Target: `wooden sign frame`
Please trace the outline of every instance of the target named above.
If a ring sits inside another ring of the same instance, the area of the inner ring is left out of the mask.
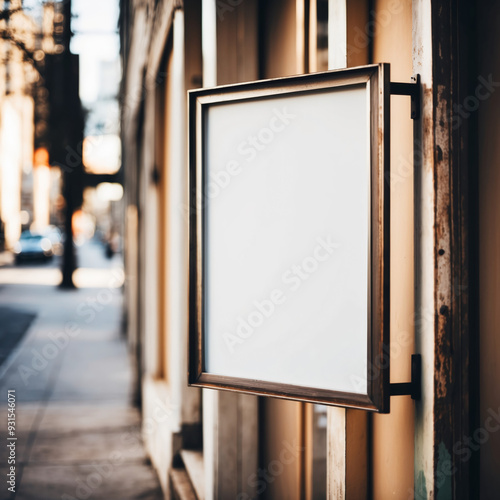
[[[308,402],[362,409],[384,413],[389,412],[390,403],[389,350],[389,206],[390,68],[388,64],[378,64],[343,70],[333,71],[196,90],[188,92],[189,122],[189,330],[188,383],[193,386],[242,392]],[[211,106],[249,102],[282,96],[295,96],[299,99],[312,92],[343,91],[361,86],[367,90],[369,106],[369,148],[368,184],[370,188],[368,223],[369,230],[368,241],[368,280],[366,288],[367,325],[366,340],[367,385],[365,394],[263,380],[243,378],[207,371],[205,353],[208,332],[206,322],[208,303],[207,299],[206,248],[207,229],[206,216],[211,200],[204,194],[207,187],[206,133],[210,123],[207,116]]]

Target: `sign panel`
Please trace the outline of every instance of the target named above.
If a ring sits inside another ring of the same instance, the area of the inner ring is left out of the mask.
[[[374,65],[365,67],[193,91],[189,93],[190,133],[190,306],[189,384],[197,386],[234,390],[312,402],[362,408],[384,412],[389,410],[389,314],[388,182],[389,98],[389,65]]]

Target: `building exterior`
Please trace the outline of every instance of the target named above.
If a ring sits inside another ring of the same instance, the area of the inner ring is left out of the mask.
[[[4,238],[6,247],[12,247],[20,235],[22,223],[21,214],[21,193],[23,173],[31,172],[33,157],[33,122],[34,104],[29,92],[34,81],[36,71],[25,59],[23,48],[2,38],[0,56],[2,63],[0,77],[0,106],[1,110],[0,135],[0,211]],[[9,2],[13,14],[0,21],[2,33],[10,33],[29,50],[34,51],[36,27],[34,21],[21,10],[15,10],[21,7],[21,2]]]
[[[125,181],[126,227],[125,242],[127,335],[137,368],[137,384],[147,448],[167,498],[268,499],[360,498],[496,499],[500,486],[499,344],[497,339],[498,287],[500,153],[498,149],[500,60],[497,54],[500,3],[490,0],[445,2],[438,0],[123,0],[121,5],[122,81],[122,146]],[[391,398],[391,414],[387,415],[187,387],[188,275],[187,93],[188,89],[377,63],[391,63],[391,82],[407,82],[418,73],[421,79],[421,117],[411,121],[408,97],[391,97],[391,174],[386,180],[391,192],[391,382],[409,381],[411,354],[422,354],[422,399],[414,403],[409,397]]]
[[[62,46],[57,44],[55,34],[62,21],[61,4],[46,2],[41,9],[42,15],[39,21],[33,12],[24,10],[21,0],[3,2],[3,15],[0,24],[1,41],[0,52],[0,144],[0,229],[5,247],[11,249],[23,230],[32,227],[37,230],[43,230],[50,224],[57,223],[57,215],[53,209],[54,191],[59,189],[59,173],[50,168],[47,150],[48,107],[47,100],[47,87],[42,76],[45,56],[58,53],[62,50]]]

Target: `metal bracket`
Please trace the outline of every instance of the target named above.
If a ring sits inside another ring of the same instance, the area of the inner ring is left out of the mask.
[[[415,120],[420,119],[421,112],[420,110],[421,106],[420,89],[420,75],[417,75],[411,78],[413,83],[404,83],[390,82],[390,95],[406,95],[411,97],[411,119]]]
[[[411,382],[407,383],[398,383],[390,384],[390,395],[393,396],[410,395],[413,400],[421,400],[421,354],[413,354],[411,357]]]

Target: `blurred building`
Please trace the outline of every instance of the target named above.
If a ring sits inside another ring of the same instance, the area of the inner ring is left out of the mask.
[[[123,159],[125,174],[126,231],[125,245],[127,334],[137,367],[137,377],[147,448],[168,498],[277,499],[497,498],[500,487],[500,416],[498,323],[500,230],[500,152],[496,138],[500,130],[500,57],[496,49],[499,44],[500,3],[492,0],[446,2],[441,0],[183,0],[122,0],[120,26],[124,77],[121,90]],[[379,62],[391,62],[391,81],[408,82],[418,72],[422,81],[422,117],[412,122],[408,97],[392,97],[391,176],[387,180],[391,193],[391,343],[397,351],[391,363],[391,382],[409,381],[411,353],[423,354],[423,400],[415,402],[408,397],[391,398],[391,414],[383,415],[238,394],[187,387],[188,224],[186,90]],[[292,450],[292,460],[280,461],[284,450]]]
[[[11,34],[20,44],[11,43],[3,37],[0,47],[0,109],[0,213],[6,246],[11,248],[20,235],[22,223],[21,216],[21,192],[23,173],[31,172],[33,157],[34,132],[33,127],[34,104],[29,91],[37,76],[36,71],[26,59],[23,46],[28,50],[34,52],[36,41],[37,26],[32,19],[21,10],[22,2],[18,0],[6,5],[12,10],[13,14],[0,21],[0,32]]]
[[[56,42],[57,33],[62,21],[60,3],[47,2],[43,5],[41,18],[35,20],[34,13],[23,10],[22,0],[5,2],[0,28],[2,35],[0,51],[0,218],[5,246],[11,249],[23,229],[32,228],[40,230],[59,221],[54,207],[59,189],[59,172],[50,168],[48,152],[48,91],[44,77],[44,60],[46,55],[59,53],[63,47]]]
[[[83,161],[86,178],[87,189],[84,194],[84,210],[95,217],[95,228],[100,237],[107,242],[108,246],[113,238],[120,239],[123,232],[123,188],[121,184],[121,149],[120,126],[120,111],[118,99],[121,74],[120,61],[117,53],[115,60],[102,60],[98,62],[99,68],[99,78],[95,100],[85,102],[86,109],[85,136],[83,144]],[[115,246],[115,251],[121,249],[121,245]]]

